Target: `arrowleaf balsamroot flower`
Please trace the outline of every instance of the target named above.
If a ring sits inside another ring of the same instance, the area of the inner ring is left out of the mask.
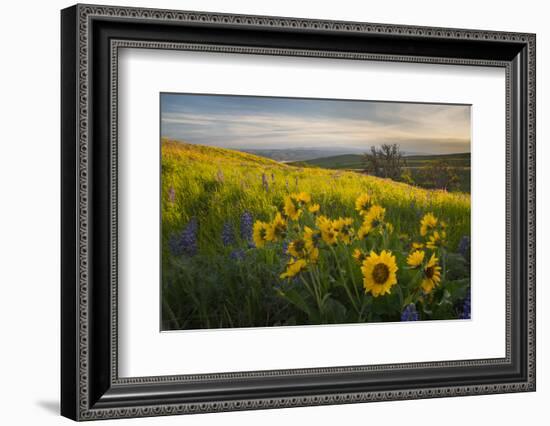
[[[433,253],[430,259],[424,268],[424,277],[421,283],[421,286],[425,293],[430,293],[435,286],[439,285],[441,278],[441,268],[438,264],[438,258]]]
[[[295,204],[293,200],[290,196],[286,196],[284,200],[284,207],[283,209],[285,216],[292,220],[298,220],[302,212],[302,210],[298,208]]]
[[[350,244],[354,234],[354,230],[352,226],[353,224],[353,219],[349,218],[339,218],[339,219],[332,221],[332,229],[336,232],[339,239],[345,244]]]
[[[316,223],[321,233],[321,237],[326,244],[333,245],[337,243],[337,239],[338,235],[337,231],[333,227],[333,222],[325,216],[319,216],[316,221]]]
[[[357,263],[362,264],[362,263],[366,258],[366,254],[361,251],[360,249],[355,249],[352,255],[352,256]]]
[[[319,231],[314,230],[307,226],[305,226],[304,229],[304,238],[303,236],[306,246],[306,248],[311,251],[312,250],[317,247],[318,242],[320,238],[320,236]]]
[[[358,231],[358,238],[361,239],[365,238],[372,231],[380,226],[384,224],[385,209],[378,205],[372,205],[366,214],[364,214],[364,219],[362,224]],[[391,231],[393,231],[393,227],[391,227]]]
[[[267,229],[266,236],[266,241],[277,241],[284,238],[286,236],[287,224],[286,220],[282,216],[280,212],[278,212],[273,220],[269,225]]]
[[[267,241],[267,232],[270,226],[269,224],[261,221],[255,221],[253,228],[253,239],[256,247],[260,248],[264,246]]]
[[[308,193],[304,192],[299,192],[301,193],[292,194],[291,197],[292,198],[296,201],[301,204],[309,204],[311,201],[311,197]]]
[[[422,263],[424,261],[425,253],[424,251],[416,250],[410,254],[407,258],[407,263],[411,268],[415,269],[419,267]]]
[[[302,259],[292,259],[288,262],[286,271],[280,275],[280,278],[284,279],[288,278],[289,279],[294,277],[303,271],[307,270],[307,264],[306,260]]]
[[[411,248],[412,251],[417,250],[424,248],[424,244],[423,243],[413,242],[412,241]]]
[[[391,293],[391,288],[398,283],[396,273],[398,269],[395,256],[389,251],[384,250],[379,254],[373,251],[371,251],[368,257],[363,262],[361,268],[363,275],[363,283],[366,293],[370,292],[375,297]]]
[[[358,211],[361,216],[368,214],[368,210],[372,204],[372,200],[370,196],[369,195],[365,193],[366,194],[362,194],[356,199],[355,206],[355,210]]]
[[[307,254],[306,242],[302,239],[299,239],[292,241],[289,245],[286,252],[290,255],[296,258],[304,258]]]
[[[432,213],[428,213],[424,215],[424,216],[421,220],[420,225],[421,225],[420,229],[420,233],[423,237],[427,235],[427,233],[433,229],[437,226],[438,220]]]
[[[320,209],[320,205],[318,204],[312,204],[308,207],[308,211],[313,214],[316,214]]]
[[[438,232],[440,231],[434,231],[429,237],[427,243],[426,242],[426,247],[430,249],[436,249],[436,248],[444,245],[444,240],[446,236],[446,232],[444,231]]]

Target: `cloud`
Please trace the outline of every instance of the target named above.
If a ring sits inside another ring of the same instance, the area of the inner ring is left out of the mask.
[[[469,106],[425,104],[315,100],[299,100],[271,98],[189,95],[171,95],[170,104],[161,103],[161,132],[163,136],[200,144],[211,145],[237,149],[317,147],[341,147],[366,149],[370,146],[385,143],[398,143],[404,151],[437,153],[470,152],[470,110]]]

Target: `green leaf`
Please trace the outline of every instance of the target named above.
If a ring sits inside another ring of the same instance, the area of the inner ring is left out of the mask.
[[[308,304],[302,297],[298,291],[294,289],[290,289],[285,291],[277,290],[279,295],[284,298],[308,315],[310,318],[314,316],[312,308]]]

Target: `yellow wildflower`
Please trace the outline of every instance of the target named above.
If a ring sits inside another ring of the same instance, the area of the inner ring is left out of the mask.
[[[284,215],[292,220],[297,220],[300,216],[302,212],[300,208],[299,210],[294,203],[294,202],[291,197],[287,196],[286,196],[284,200]]]
[[[308,207],[309,212],[315,214],[319,211],[320,207],[320,205],[318,204],[313,204]]]
[[[352,255],[352,256],[356,262],[357,262],[360,264],[365,260],[366,256],[360,249],[355,249]]]
[[[291,260],[287,265],[286,271],[280,275],[280,278],[284,279],[289,278],[289,279],[294,277],[301,272],[307,269],[307,264],[306,260],[302,259],[291,259]]]
[[[332,221],[324,216],[317,217],[316,223],[319,228],[321,232],[321,236],[323,240],[326,244],[332,245],[337,243],[337,232],[334,230]]]
[[[410,254],[407,258],[407,263],[410,267],[414,268],[418,268],[422,263],[424,259],[425,254],[424,251],[416,250]]]
[[[291,197],[298,202],[304,204],[309,204],[311,201],[311,197],[308,193],[304,192],[299,192],[301,193],[293,194],[292,193]]]
[[[256,221],[254,224],[253,229],[253,239],[256,246],[256,247],[260,248],[264,246],[266,241],[267,241],[267,231],[269,227],[269,224],[260,221]]]
[[[289,245],[287,251],[287,253],[294,257],[299,258],[303,258],[307,255],[307,250],[305,240],[301,239],[299,239],[292,241]]]
[[[378,205],[373,205],[368,211],[365,217],[365,221],[370,221],[372,227],[376,227],[381,223],[383,222],[385,213],[385,208],[382,207]]]
[[[357,237],[360,239],[364,239],[369,234],[372,229],[371,223],[366,221],[364,221],[357,233]]]
[[[338,238],[345,244],[350,244],[354,231],[352,227],[353,219],[349,218],[339,218],[339,219],[332,221],[332,226],[333,230],[337,233]]]
[[[426,247],[430,249],[435,249],[440,246],[444,245],[444,238],[446,235],[445,230],[440,233],[438,231],[434,231],[429,237],[429,238],[426,244]]]
[[[363,223],[358,231],[358,238],[361,239],[365,238],[373,229],[383,224],[384,217],[385,213],[385,208],[378,205],[373,205],[364,216],[364,219]],[[394,231],[393,230],[393,225],[390,232]]]
[[[319,232],[312,229],[305,225],[304,230],[304,234],[303,238],[305,242],[307,250],[311,251],[314,248],[316,248],[317,241],[319,237]]]
[[[364,215],[367,214],[368,210],[372,203],[371,197],[368,194],[364,193],[359,196],[356,200],[355,205],[355,210],[359,212],[360,215]]]
[[[438,258],[433,253],[431,257],[424,269],[424,278],[421,283],[421,285],[425,293],[430,293],[433,289],[436,286],[440,283],[441,279],[441,268],[438,264]]]
[[[315,247],[311,248],[313,249],[308,250],[307,256],[310,263],[315,263],[318,261],[319,255],[319,249]]]
[[[424,244],[422,243],[412,242],[411,249],[414,250],[418,250],[424,248]]]
[[[421,236],[426,236],[427,232],[436,227],[438,220],[432,213],[428,213],[424,215],[424,216],[421,220],[420,224],[421,224],[420,232]]]
[[[362,264],[361,269],[364,278],[363,283],[366,293],[370,292],[375,297],[382,295],[391,293],[391,288],[398,283],[396,273],[398,269],[395,258],[390,251],[383,250],[379,255],[372,251]]]
[[[268,226],[265,239],[268,241],[276,241],[283,238],[286,235],[287,223],[286,221],[278,211],[276,215],[273,220]]]

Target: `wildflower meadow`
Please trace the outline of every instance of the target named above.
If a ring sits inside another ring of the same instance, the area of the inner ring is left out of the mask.
[[[470,194],[425,189],[356,172],[309,167],[303,168],[232,150],[195,145],[164,139],[162,143],[162,326],[163,330],[306,325],[400,321],[470,319]]]

